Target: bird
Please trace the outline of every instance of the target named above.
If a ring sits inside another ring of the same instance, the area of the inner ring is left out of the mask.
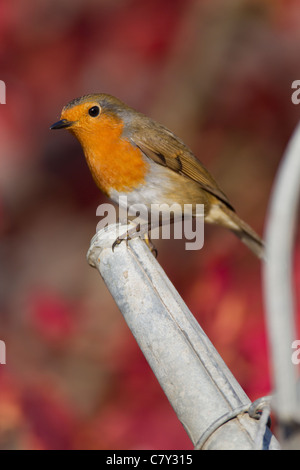
[[[264,243],[257,233],[238,216],[230,202],[213,177],[188,146],[170,130],[153,119],[134,109],[112,95],[103,93],[92,93],[74,99],[63,107],[59,121],[55,122],[49,129],[66,129],[74,135],[80,143],[93,179],[100,190],[114,202],[119,202],[121,194],[127,197],[128,204],[143,204],[150,208],[152,204],[178,204],[182,209],[186,203],[192,206],[192,217],[198,217],[197,205],[202,204],[204,208],[204,221],[210,224],[216,224],[227,228],[232,232],[260,259],[264,259]]]

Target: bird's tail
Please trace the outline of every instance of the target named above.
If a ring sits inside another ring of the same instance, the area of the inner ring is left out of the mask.
[[[217,221],[228,228],[246,245],[258,258],[263,259],[265,258],[265,249],[263,241],[250,226],[243,221],[237,214],[224,204],[222,203],[219,207],[222,211],[222,220]]]
[[[264,259],[265,249],[263,241],[252,228],[241,219],[240,219],[238,215],[229,208],[226,207],[221,209],[229,216],[231,221],[236,227],[231,226],[229,227],[232,232],[260,259]]]

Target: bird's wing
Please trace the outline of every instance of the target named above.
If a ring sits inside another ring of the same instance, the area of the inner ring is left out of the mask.
[[[170,131],[151,120],[151,127],[145,126],[142,132],[134,132],[131,138],[132,142],[142,151],[145,156],[151,159],[155,162],[189,178],[199,184],[203,190],[207,191],[226,204],[232,210],[234,210],[229,202],[227,197],[218,186],[214,179],[202,164],[185,144]]]

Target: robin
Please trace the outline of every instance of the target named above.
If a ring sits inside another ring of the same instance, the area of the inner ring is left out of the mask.
[[[89,168],[98,187],[114,202],[118,202],[121,195],[127,195],[128,204],[144,204],[148,207],[155,203],[178,204],[182,207],[185,203],[194,206],[204,204],[204,218],[206,222],[223,226],[229,229],[259,257],[263,258],[264,249],[262,240],[244,221],[239,218],[226,196],[208,171],[181,139],[165,127],[148,117],[128,106],[118,99],[108,94],[89,94],[73,100],[63,108],[60,120],[51,126],[51,129],[67,128],[77,138],[83,149]],[[196,217],[197,213],[195,209],[192,215]]]

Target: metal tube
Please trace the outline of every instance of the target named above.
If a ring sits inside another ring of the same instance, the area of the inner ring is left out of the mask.
[[[264,268],[264,285],[268,331],[273,370],[274,385],[275,391],[274,408],[280,421],[300,421],[300,404],[297,397],[297,368],[292,362],[292,343],[296,336],[295,319],[295,308],[292,273],[293,269],[293,248],[296,222],[298,217],[298,209],[300,190],[300,124],[298,124],[286,151],[279,169],[271,199],[266,229],[266,262]]]
[[[112,251],[111,246],[115,239],[115,226],[111,225],[97,233],[92,241],[88,256],[89,263],[98,269],[121,311],[127,323],[183,426],[196,448],[211,449],[252,449],[260,422],[251,418],[245,411],[250,406],[250,401],[221,358],[144,242],[138,238],[131,240],[128,245],[124,241]],[[267,427],[264,437],[263,448],[276,449],[279,445]]]

